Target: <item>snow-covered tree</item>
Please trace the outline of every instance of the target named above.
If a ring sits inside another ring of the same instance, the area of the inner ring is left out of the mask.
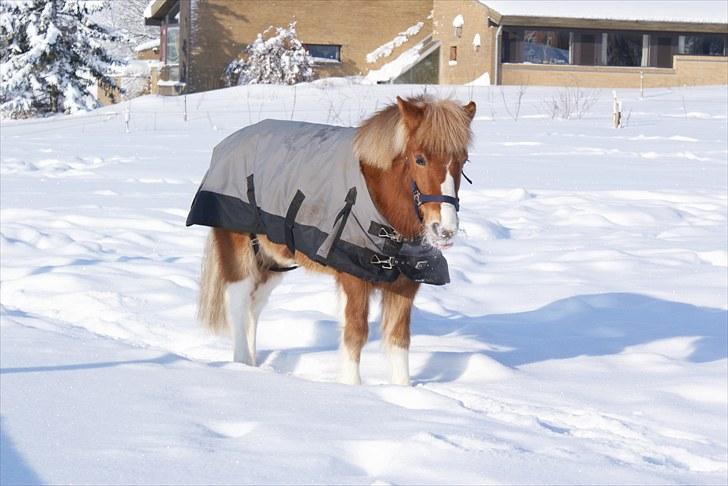
[[[313,80],[313,59],[298,39],[294,21],[286,27],[275,27],[275,34],[265,37],[273,28],[273,26],[257,36],[256,40],[246,48],[244,58],[231,62],[226,69],[224,77],[228,86],[239,84],[285,84],[289,85]]]
[[[97,101],[90,91],[97,81],[107,89],[116,85],[108,74],[115,60],[104,47],[102,42],[112,40],[115,36],[94,21],[91,16],[103,7],[103,1],[79,0],[20,0],[13,2],[0,2],[0,108],[0,112],[12,118],[28,117],[38,114],[61,112],[71,113],[97,106]]]
[[[116,33],[120,38],[113,42],[105,43],[112,54],[126,58],[133,57],[135,53],[134,48],[143,43],[159,38],[160,31],[158,26],[147,26],[144,22],[144,10],[150,0],[103,0],[104,8],[97,12],[93,17],[99,24]]]

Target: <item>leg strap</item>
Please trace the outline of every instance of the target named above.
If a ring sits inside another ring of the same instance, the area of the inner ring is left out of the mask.
[[[256,256],[260,253],[260,243],[258,239],[256,234],[250,234],[251,244],[253,251]],[[268,268],[270,271],[277,272],[286,272],[300,268],[296,265],[289,267],[280,267],[275,265]]]

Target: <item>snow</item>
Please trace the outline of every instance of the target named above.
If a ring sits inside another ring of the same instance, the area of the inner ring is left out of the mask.
[[[352,84],[350,80],[331,80],[295,86],[244,86],[187,96],[188,122],[184,121],[183,97],[143,97],[88,113],[2,123],[0,162],[0,433],[0,483],[170,484],[279,483],[450,484],[725,484],[727,477],[728,273],[728,95],[724,87],[664,89],[617,90],[625,112],[625,128],[611,129],[611,94],[605,91],[583,119],[553,120],[539,108],[542,100],[558,97],[560,88],[527,88],[517,122],[511,118],[519,87],[427,86],[428,94],[476,100],[475,140],[464,171],[475,183],[461,186],[461,235],[447,254],[453,283],[445,287],[422,287],[412,318],[411,387],[390,386],[373,307],[370,341],[363,350],[361,387],[337,385],[339,333],[334,285],[329,278],[296,270],[276,289],[260,321],[258,369],[233,364],[230,338],[210,336],[195,321],[195,302],[205,228],[184,226],[186,214],[215,144],[240,127],[268,117],[351,125],[399,96],[423,92],[423,86]],[[123,112],[130,110],[130,133],[125,133]]]
[[[462,15],[463,14],[459,14],[454,17],[452,22],[452,26],[456,28],[461,27],[464,25],[464,19]]]
[[[418,34],[424,25],[424,22],[417,22],[416,24],[401,32],[392,40],[378,47],[374,50],[368,53],[366,56],[367,63],[375,63],[380,58],[385,57],[389,57],[395,49],[406,43],[409,38]]]
[[[466,84],[469,86],[488,86],[491,84],[490,79],[489,73],[487,72],[486,72],[474,80]]]
[[[160,4],[159,0],[149,0],[149,2],[146,6],[143,12],[144,18],[151,18],[153,14],[153,10],[155,6],[155,4]]]
[[[572,2],[532,0],[478,0],[483,4],[503,15],[534,16],[598,19],[661,21],[715,23],[728,23],[728,2],[721,0],[695,0],[688,2],[671,1],[658,3],[660,8],[656,8],[656,2],[649,0],[632,0],[628,1],[608,0],[591,0],[587,2]]]
[[[370,70],[362,81],[365,83],[375,84],[379,82],[387,82],[393,80],[413,66],[421,59],[421,51],[427,40],[427,38],[402,53],[395,59],[385,64],[376,70]]]
[[[154,39],[138,44],[134,49],[135,52],[139,52],[150,49],[156,48],[160,46],[160,39],[158,38]]]

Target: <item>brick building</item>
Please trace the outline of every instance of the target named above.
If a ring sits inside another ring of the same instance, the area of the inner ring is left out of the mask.
[[[244,47],[270,26],[283,26],[296,19],[299,38],[316,60],[315,70],[318,77],[361,75],[373,82],[463,84],[477,80],[482,83],[618,87],[657,86],[676,86],[702,84],[728,84],[728,29],[724,1],[709,5],[708,14],[696,15],[696,5],[707,2],[611,2],[613,9],[600,11],[595,5],[609,2],[519,2],[496,0],[151,0],[145,12],[146,24],[160,26],[160,66],[158,88],[163,95],[222,88],[222,75],[228,63],[241,55]]]

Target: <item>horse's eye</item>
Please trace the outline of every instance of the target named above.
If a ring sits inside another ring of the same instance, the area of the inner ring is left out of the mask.
[[[422,166],[426,165],[426,161],[423,155],[417,155],[415,159],[416,164]]]

